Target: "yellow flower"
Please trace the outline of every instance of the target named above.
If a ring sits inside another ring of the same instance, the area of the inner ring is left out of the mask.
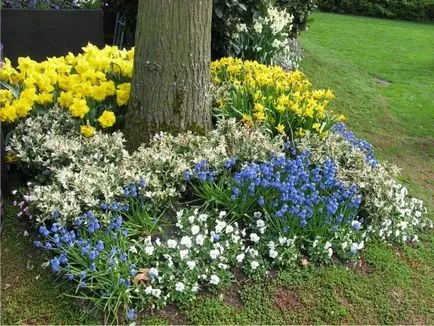
[[[266,116],[264,112],[262,111],[257,111],[259,112],[255,112],[253,115],[253,116],[257,121],[261,121],[266,120]]]
[[[89,107],[88,107],[85,99],[75,99],[73,103],[69,108],[69,110],[72,116],[74,117],[78,117],[82,119],[84,118],[85,114],[89,111]]]
[[[89,125],[81,125],[80,128],[80,132],[83,136],[88,137],[92,137],[95,133],[95,128]]]
[[[335,119],[337,120],[335,121],[342,122],[346,120],[346,117],[342,114],[340,115]]]
[[[263,105],[259,103],[255,103],[254,106],[254,107],[253,111],[256,112],[264,112],[264,107]]]
[[[18,161],[19,161],[19,159],[15,154],[14,156],[11,152],[7,152],[5,157],[5,161],[8,163],[14,163]]]
[[[66,92],[62,91],[57,99],[60,106],[66,108],[73,104],[74,100],[74,95],[71,90]]]
[[[4,107],[0,107],[0,120],[1,122],[10,123],[14,122],[18,117],[17,116],[16,110],[14,106],[7,103]]]
[[[36,100],[37,103],[42,104],[46,104],[53,103],[53,94],[48,92],[43,92],[39,94]]]
[[[302,137],[307,133],[301,128],[300,128],[295,132],[297,133],[295,133],[297,137]]]
[[[276,111],[281,114],[282,114],[284,113],[286,109],[285,106],[279,104],[278,106],[277,104]]]
[[[100,124],[102,128],[107,128],[113,126],[116,120],[115,114],[111,111],[108,111],[106,109],[98,119],[98,121]]]
[[[241,122],[242,122],[249,126],[253,126],[254,124],[251,117],[247,114],[242,114],[242,117]]]
[[[116,91],[117,99],[117,104],[120,106],[127,104],[129,99],[130,94],[131,84],[129,83],[122,83],[124,84],[119,84],[117,87],[118,90]]]
[[[312,125],[312,129],[316,131],[318,133],[320,133],[321,125],[320,123],[315,123]]]
[[[279,134],[283,134],[285,130],[285,128],[283,124],[278,124],[276,128],[276,129]]]

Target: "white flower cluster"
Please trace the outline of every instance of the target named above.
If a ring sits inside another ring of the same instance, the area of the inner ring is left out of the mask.
[[[241,229],[240,225],[236,222],[231,223],[225,211],[206,214],[200,212],[196,210],[182,210],[177,213],[176,229],[169,239],[162,241],[158,238],[147,237],[135,242],[133,251],[138,258],[140,266],[148,271],[148,281],[138,286],[134,291],[147,303],[158,307],[174,301],[181,301],[185,302],[194,298],[199,289],[212,287],[222,284],[228,284],[233,277],[231,269],[237,266],[242,268],[248,275],[263,275],[272,265],[283,266],[293,264],[298,256],[295,240],[284,237],[273,240],[269,240],[274,236],[266,232],[267,226],[260,213],[255,213],[255,223],[249,228]]]
[[[358,191],[362,196],[361,212],[367,220],[370,234],[379,236],[382,240],[404,242],[408,240],[417,240],[416,232],[427,227],[433,228],[433,223],[427,217],[427,210],[422,201],[409,196],[406,187],[400,184],[396,179],[398,168],[385,163],[380,163],[373,167],[367,162],[365,154],[353,146],[340,135],[335,133],[331,133],[324,141],[312,133],[298,140],[296,145],[300,151],[311,150],[311,161],[323,163],[327,158],[333,159],[337,167],[338,178],[349,184],[356,184]]]
[[[285,9],[280,9],[270,6],[264,16],[260,16],[254,19],[251,25],[247,25],[243,22],[240,22],[235,25],[236,32],[230,35],[231,43],[230,50],[234,55],[243,59],[256,60],[262,63],[269,64],[277,63],[279,57],[292,57],[288,40],[289,33],[292,28],[292,24],[293,16],[288,13]]]

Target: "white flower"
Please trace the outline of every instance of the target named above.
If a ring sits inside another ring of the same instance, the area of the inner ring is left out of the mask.
[[[217,233],[221,233],[222,231],[226,226],[227,225],[225,221],[218,220],[216,225],[215,230]]]
[[[196,262],[194,261],[188,261],[187,264],[190,270],[194,269],[195,265],[196,267]]]
[[[255,258],[256,257],[259,255],[259,252],[256,250],[252,248],[251,248],[247,251],[249,252],[251,257]]]
[[[252,261],[251,263],[251,267],[254,271],[255,270],[259,267],[259,263],[256,261]]]
[[[159,273],[157,268],[152,267],[152,269],[151,267],[148,273],[150,277],[151,276],[152,278],[157,277],[158,277],[158,275]]]
[[[234,229],[231,225],[227,225],[226,230],[225,228],[225,233],[228,234],[232,233],[234,230]]]
[[[227,214],[227,212],[225,211],[220,211],[219,213],[219,217],[222,218],[226,216]]]
[[[183,250],[180,250],[180,256],[181,260],[183,260],[188,256],[189,252],[189,250],[187,249]]]
[[[257,212],[259,211],[253,213],[254,218],[258,219],[262,216],[261,212]]]
[[[255,23],[253,27],[256,33],[262,33],[262,31],[263,25],[258,21],[256,22]]]
[[[364,243],[362,240],[358,245],[358,249],[360,250],[364,248]]]
[[[184,283],[180,282],[179,282],[177,283],[176,284],[176,291],[181,292],[183,292],[185,288],[185,287]]]
[[[260,238],[257,234],[253,233],[250,234],[250,239],[251,241],[256,243],[257,242],[261,239]]]
[[[328,240],[324,246],[324,250],[328,250],[331,246],[332,248],[332,245]]]
[[[198,217],[198,221],[201,222],[205,222],[207,219],[208,215],[206,214],[200,214]]]
[[[188,221],[191,223],[194,223],[195,219],[195,216],[193,215],[188,217]]]
[[[138,252],[135,246],[133,245],[129,247],[128,251],[135,254]]]
[[[247,28],[246,24],[242,23],[238,24],[236,26],[237,31],[240,32],[247,32]]]
[[[200,229],[198,225],[193,225],[191,228],[192,235],[197,235],[199,233]]]
[[[199,234],[198,236],[197,234],[196,240],[196,244],[199,245],[203,245],[205,237],[203,235]]]
[[[256,224],[257,228],[263,228],[265,225],[265,221],[261,219],[257,220]]]
[[[192,286],[191,291],[194,292],[198,292],[199,288],[198,283],[196,283]]]
[[[169,239],[167,242],[168,249],[169,248],[176,248],[177,244],[177,241],[173,239]]]
[[[243,261],[245,256],[244,253],[242,253],[236,256],[236,258],[237,262],[240,263]]]
[[[279,237],[279,244],[281,245],[285,245],[283,244],[287,243],[288,239],[285,237]]]
[[[330,258],[333,254],[333,250],[331,247],[327,249],[328,253],[328,255]]]
[[[219,263],[218,266],[220,269],[224,269],[225,271],[228,267],[228,265],[221,263]]]
[[[161,290],[159,289],[152,289],[152,295],[158,298],[159,298],[161,294]]]
[[[277,39],[275,39],[272,43],[272,47],[277,48],[281,47],[281,46],[283,42],[282,42]]]
[[[217,275],[213,274],[212,276],[211,274],[210,280],[210,284],[214,284],[215,285],[219,284],[220,280],[220,279]]]
[[[181,238],[180,244],[186,246],[188,248],[190,248],[192,245],[191,238],[189,236],[185,236]]]
[[[154,247],[152,246],[149,246],[145,247],[145,252],[146,254],[151,256],[152,254],[153,256],[154,251]]]
[[[273,249],[270,249],[269,254],[270,257],[274,259],[275,258],[278,256],[278,252]]]
[[[220,253],[221,252],[217,249],[214,249],[210,251],[210,257],[213,259],[217,259],[219,257]]]
[[[148,286],[145,290],[145,293],[149,295],[152,294],[152,286]]]
[[[342,243],[341,246],[342,250],[344,250],[348,247],[348,243],[346,241]]]
[[[312,245],[314,249],[316,247],[319,241],[317,240],[315,240]]]

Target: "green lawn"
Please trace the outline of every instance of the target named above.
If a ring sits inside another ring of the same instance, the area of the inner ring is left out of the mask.
[[[404,168],[403,179],[417,195],[432,203],[434,190],[433,172],[434,85],[434,25],[392,21],[316,13],[310,30],[301,35],[306,57],[302,68],[315,86],[333,89],[338,97],[332,102],[335,110],[347,114],[348,124],[358,136],[363,136],[374,144],[380,157],[397,163]],[[142,322],[148,324],[172,323],[219,324],[245,323],[250,324],[434,324],[434,234],[424,234],[418,247],[395,248],[384,244],[373,244],[366,250],[363,260],[356,265],[342,265],[322,267],[313,266],[273,273],[267,279],[252,281],[240,281],[222,294],[206,294],[194,303],[179,308],[171,307],[162,311],[141,315]],[[9,207],[2,235],[2,263],[1,324],[23,323],[30,324],[70,324],[103,322],[100,318],[90,315],[81,319],[82,312],[86,310],[82,303],[61,296],[65,291],[66,287],[56,287],[57,282],[51,274],[40,266],[46,258],[32,248],[31,237],[24,237],[25,222],[16,219],[14,210]]]
[[[356,134],[369,140],[377,150],[380,157],[396,163],[403,169],[403,177],[420,196],[430,203],[431,209],[434,201],[434,24],[427,24],[321,13],[312,14],[313,22],[309,31],[302,34],[301,40],[305,51],[306,58],[302,66],[307,75],[316,87],[332,88],[337,96],[332,105],[337,111],[342,112],[348,117],[348,124]]]

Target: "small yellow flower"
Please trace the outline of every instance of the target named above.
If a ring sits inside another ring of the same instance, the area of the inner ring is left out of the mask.
[[[320,133],[321,128],[321,124],[319,123],[315,123],[312,125],[312,129],[316,131],[318,133]]]
[[[5,158],[6,163],[11,163],[9,164],[19,161],[19,158],[11,153],[9,152],[7,152]]]
[[[297,133],[295,133],[297,137],[302,137],[307,133],[301,128],[300,128],[295,132]]]
[[[98,121],[102,128],[107,128],[113,126],[116,120],[115,114],[111,111],[108,111],[106,109],[98,119]]]
[[[342,122],[346,120],[346,117],[342,114],[340,115],[335,119],[337,120],[335,121]]]
[[[95,133],[95,128],[89,125],[81,125],[80,128],[80,132],[83,136],[88,137],[88,138],[93,136]]]
[[[276,129],[279,134],[283,134],[285,130],[285,128],[283,124],[278,124],[276,127]]]
[[[241,122],[242,122],[249,126],[253,126],[254,123],[253,122],[251,117],[247,114],[242,114],[242,117]]]

